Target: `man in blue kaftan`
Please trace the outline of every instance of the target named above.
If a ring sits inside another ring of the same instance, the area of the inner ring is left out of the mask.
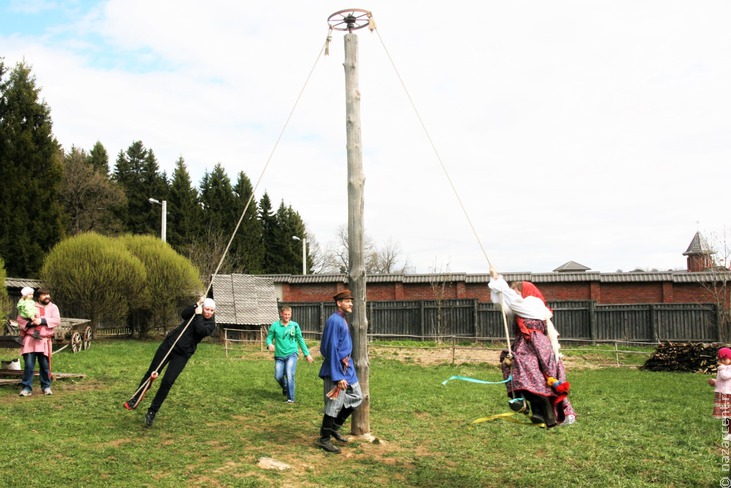
[[[353,298],[349,289],[336,294],[333,298],[338,309],[327,319],[319,348],[324,360],[318,375],[324,380],[324,415],[318,445],[327,452],[339,453],[341,449],[331,443],[331,437],[343,443],[347,443],[348,439],[338,432],[347,419],[361,403],[363,398],[352,359],[352,340],[349,327],[345,317],[347,313],[352,313],[353,305]]]

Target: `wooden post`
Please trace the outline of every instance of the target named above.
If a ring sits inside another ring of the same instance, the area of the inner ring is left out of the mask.
[[[651,303],[649,306],[650,321],[652,338],[653,342],[657,343],[661,342],[659,341],[658,320],[658,316],[657,318],[658,313],[655,306]]]
[[[478,307],[479,307],[478,299],[473,299],[473,314],[474,332],[476,343],[483,336],[482,331],[482,326],[479,321],[479,311]]]
[[[225,354],[227,358],[228,356],[228,329],[224,328],[224,342]]]
[[[360,95],[358,81],[358,36],[350,32],[344,36],[345,52],[346,115],[348,177],[348,208],[349,286],[354,298],[353,314],[350,320],[353,331],[353,358],[356,371],[364,398],[362,403],[352,416],[351,433],[355,435],[362,435],[370,433],[369,359],[368,355],[366,301],[366,279],[364,249],[364,188],[365,178],[363,174],[360,114]]]
[[[420,314],[419,318],[420,332],[421,340],[422,342],[426,340],[425,336],[426,330],[426,326],[425,324],[426,320],[426,316],[425,301],[421,299],[420,304]]]
[[[590,338],[592,342],[592,345],[596,345],[596,341],[598,336],[597,325],[597,318],[595,304],[597,303],[593,300],[589,302],[588,309],[589,320],[590,330]]]

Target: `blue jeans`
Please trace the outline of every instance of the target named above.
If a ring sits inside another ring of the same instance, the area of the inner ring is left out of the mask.
[[[25,365],[21,384],[24,389],[32,390],[32,386],[36,359],[38,358],[41,389],[50,388],[51,384],[49,365],[48,357],[41,353],[27,353],[23,355]]]
[[[293,401],[295,398],[295,374],[298,357],[298,353],[296,352],[284,358],[275,357],[275,378],[285,393],[286,390],[287,399]]]

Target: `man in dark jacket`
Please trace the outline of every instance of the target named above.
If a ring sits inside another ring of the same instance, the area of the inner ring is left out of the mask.
[[[158,348],[147,371],[144,376],[137,391],[123,406],[128,410],[135,409],[152,382],[163,368],[167,367],[156,395],[151,404],[145,417],[145,423],[147,427],[151,427],[156,415],[176,380],[196,350],[198,343],[206,337],[212,335],[215,329],[215,320],[213,316],[215,312],[215,303],[213,299],[207,298],[205,300],[184,309],[182,313],[183,322],[169,333]]]

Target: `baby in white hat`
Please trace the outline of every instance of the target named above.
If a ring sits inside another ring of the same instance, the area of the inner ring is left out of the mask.
[[[21,298],[17,304],[17,309],[20,316],[28,320],[32,320],[36,317],[37,313],[35,303],[33,299],[34,295],[34,289],[30,287],[25,287],[21,289]]]

